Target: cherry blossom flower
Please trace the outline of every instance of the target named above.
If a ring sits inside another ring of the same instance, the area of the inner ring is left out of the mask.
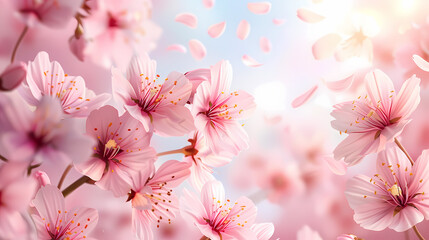
[[[22,85],[20,89],[19,89],[22,96],[29,104],[36,105],[43,96],[51,96],[58,99],[61,103],[64,112],[74,117],[85,117],[93,110],[101,106],[110,99],[109,95],[104,93],[97,96],[90,90],[86,89],[84,80],[80,77],[69,76],[65,74],[60,64],[56,61],[50,62],[48,53],[40,51],[33,62],[29,62],[26,80],[27,85]]]
[[[201,200],[194,194],[185,189],[183,195],[180,200],[181,208],[180,207],[181,215],[189,222],[196,226],[204,236],[213,240],[228,240],[237,239],[241,240],[248,239],[257,239],[255,231],[251,228],[255,220],[257,209],[251,200],[246,197],[240,197],[236,202],[232,202],[228,199],[225,199],[225,192],[222,183],[218,181],[210,181],[205,184],[201,192]]]
[[[160,27],[151,20],[152,10],[152,1],[148,0],[131,0],[125,1],[107,0],[97,1],[91,9],[89,16],[83,19],[84,37],[90,45],[86,53],[96,63],[104,66],[110,68],[112,64],[121,67],[131,59],[134,53],[144,53],[153,50],[156,46],[156,42],[160,36],[162,31]]]
[[[33,26],[37,21],[49,27],[58,28],[65,27],[67,24],[74,16],[77,12],[83,1],[81,0],[70,1],[68,0],[42,0],[36,1],[20,0],[12,1],[14,6],[22,20],[29,26]]]
[[[78,171],[96,181],[96,185],[104,189],[112,191],[115,196],[123,196],[128,192],[131,182],[131,175],[135,174],[142,169],[153,163],[156,159],[156,153],[149,145],[152,134],[146,132],[140,122],[131,117],[128,113],[118,116],[118,111],[113,107],[108,105],[92,112],[87,119],[86,128],[87,134],[91,136],[98,141],[95,145],[92,157],[87,161],[76,166]]]
[[[36,188],[36,182],[34,179],[25,177],[26,165],[22,163],[14,162],[10,162],[0,166],[0,239],[27,239],[25,236],[28,230],[27,225],[21,214],[26,208],[34,195]]]
[[[396,231],[401,232],[409,229],[425,219],[429,219],[429,207],[427,203],[429,197],[425,193],[429,192],[429,151],[425,150],[416,162],[412,165],[403,153],[397,148],[392,147],[378,155],[377,164],[377,173],[372,177],[361,175],[355,176],[348,182],[345,194],[350,206],[355,211],[354,220],[363,228],[375,231],[380,231],[386,228],[390,228]]]
[[[214,167],[220,167],[225,165],[231,161],[233,157],[233,155],[227,152],[224,152],[218,155],[213,153],[210,149],[206,144],[204,137],[198,131],[192,134],[191,133],[192,139],[191,137],[188,141],[192,144],[184,149],[185,156],[184,161],[192,164],[190,168],[191,174],[189,180],[191,184],[196,190],[200,191],[205,183],[212,180],[216,180],[212,174],[213,170],[211,169]]]
[[[172,193],[174,188],[181,184],[190,174],[189,168],[190,164],[181,162],[174,160],[166,161],[156,172],[153,165],[133,176],[132,188],[127,201],[131,201],[133,209],[132,213],[133,223],[133,230],[140,239],[155,239],[151,227],[156,221],[158,229],[161,221],[170,223],[175,217],[175,213],[178,209],[178,198]]]
[[[90,137],[82,134],[79,130],[77,123],[74,119],[69,119],[63,120],[63,112],[59,102],[49,97],[43,96],[37,106],[36,110],[32,112],[19,96],[11,94],[10,95],[0,94],[0,132],[2,133],[0,137],[0,154],[12,161],[31,161],[35,164],[41,163],[47,160],[58,162],[78,162],[86,160],[91,154],[91,148],[93,141]]]
[[[347,164],[353,165],[359,162],[365,155],[384,150],[386,143],[393,142],[395,138],[400,134],[409,121],[409,117],[417,107],[420,101],[420,78],[413,76],[404,83],[397,95],[392,82],[386,74],[379,70],[376,70],[365,75],[367,96],[359,96],[357,100],[334,105],[334,111],[330,114],[336,119],[331,122],[332,127],[340,131],[340,134],[344,133],[348,134],[347,138],[340,143],[334,151],[334,157],[338,160],[343,158]]]
[[[254,99],[251,95],[244,91],[239,91],[229,92],[232,79],[232,68],[228,61],[222,61],[211,67],[211,78],[210,82],[206,81],[202,82],[198,88],[193,101],[192,113],[195,119],[195,123],[196,127],[202,134],[206,138],[206,142],[212,151],[217,154],[223,151],[225,151],[237,154],[242,150],[248,148],[248,136],[238,121],[247,118],[255,107]]]
[[[65,202],[64,197],[58,188],[50,184],[40,188],[33,202],[34,205],[39,215],[33,214],[32,217],[36,226],[38,239],[52,239],[77,240],[86,239],[88,234],[94,229],[98,221],[98,213],[96,209],[88,208],[79,208],[69,211],[65,206]]]
[[[142,123],[146,131],[154,131],[158,134],[164,136],[180,136],[188,133],[194,129],[193,119],[189,109],[185,105],[191,93],[192,85],[184,75],[177,72],[173,72],[168,75],[163,84],[157,84],[157,80],[161,77],[156,74],[156,62],[150,59],[148,55],[144,54],[140,58],[134,57],[130,64],[127,73],[127,80],[118,69],[112,69],[113,79],[112,87],[114,90],[114,98],[123,105],[126,110],[136,119]]]

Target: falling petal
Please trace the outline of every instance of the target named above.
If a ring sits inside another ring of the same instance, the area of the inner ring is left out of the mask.
[[[303,21],[309,23],[316,23],[321,21],[325,19],[325,17],[311,11],[310,10],[301,8],[302,9],[298,9],[297,14],[298,18],[299,18]]]
[[[210,26],[208,30],[208,34],[213,38],[217,38],[221,36],[224,32],[226,27],[226,22],[222,22]]]
[[[413,60],[417,66],[423,70],[424,71],[429,72],[429,62],[428,62],[421,57],[417,55],[413,55]]]
[[[203,5],[207,8],[212,8],[214,6],[215,2],[215,0],[203,0]]]
[[[181,13],[176,16],[175,21],[183,24],[191,28],[196,28],[197,26],[198,21],[196,16],[194,14],[188,13]]]
[[[353,74],[343,79],[335,81],[324,81],[324,82],[328,89],[332,90],[333,91],[341,91],[345,90],[349,88],[353,82],[355,75]]]
[[[177,51],[182,53],[186,53],[187,51],[186,47],[180,44],[171,44],[173,45],[169,45],[167,48],[168,51]]]
[[[280,25],[284,24],[285,20],[285,19],[274,18],[273,20],[272,20],[275,25]]]
[[[328,167],[334,174],[339,175],[343,175],[345,174],[347,170],[347,166],[345,162],[342,160],[336,160],[331,156],[325,156],[324,159],[326,162],[328,166]]]
[[[206,54],[206,49],[204,45],[198,40],[194,39],[193,39],[189,41],[189,49],[191,54],[196,60],[200,60],[204,58]]]
[[[292,107],[295,108],[299,107],[306,103],[314,94],[318,87],[316,84],[314,87],[313,87],[309,90],[303,94],[299,96],[292,101]]]
[[[313,55],[316,60],[319,60],[327,58],[333,56],[336,49],[341,40],[341,37],[337,34],[332,33],[324,36],[318,40],[313,44],[312,49]]]
[[[242,61],[246,66],[253,67],[258,67],[262,65],[262,64],[256,61],[256,60],[252,58],[247,55],[243,55],[242,57]]]
[[[242,20],[239,24],[237,30],[237,35],[239,39],[244,40],[247,38],[250,32],[250,25],[246,20]]]
[[[272,45],[270,41],[270,40],[265,37],[261,37],[260,40],[260,47],[263,52],[268,53],[271,51]]]
[[[267,14],[271,9],[271,3],[269,2],[256,2],[252,3],[248,3],[248,5],[247,6],[250,11],[255,14]]]

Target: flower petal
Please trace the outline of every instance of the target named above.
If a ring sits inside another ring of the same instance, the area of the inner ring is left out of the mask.
[[[270,40],[265,37],[261,37],[260,40],[260,47],[263,52],[268,53],[271,51],[272,45],[270,41]]]
[[[208,8],[212,8],[214,6],[215,2],[215,0],[203,0],[203,3],[204,7]]]
[[[173,45],[169,45],[167,48],[168,51],[177,51],[182,53],[186,53],[187,51],[186,47],[180,44],[171,44]]]
[[[245,40],[248,36],[250,32],[250,25],[246,20],[242,20],[239,24],[237,28],[237,37],[242,40]]]
[[[355,74],[353,74],[343,79],[335,81],[324,81],[324,82],[328,89],[332,90],[333,91],[342,91],[348,89],[352,84],[355,77]]]
[[[42,218],[46,218],[47,222],[51,223],[51,228],[56,223],[59,212],[63,212],[65,209],[65,203],[63,195],[57,187],[50,185],[44,186],[46,187],[41,187],[34,198],[33,203],[38,212]]]
[[[242,61],[244,65],[251,67],[258,67],[264,65],[260,63],[254,59],[247,55],[243,55],[242,57]]]
[[[190,175],[190,171],[189,169],[191,165],[189,163],[181,162],[174,160],[170,160],[161,165],[161,166],[156,172],[154,176],[147,184],[154,185],[167,183],[167,186],[171,188],[178,186],[181,183]]]
[[[325,17],[318,14],[312,11],[307,9],[302,8],[297,10],[297,14],[298,18],[305,22],[310,23],[316,23],[321,21],[325,19]]]
[[[316,85],[314,86],[303,94],[299,96],[292,101],[292,107],[295,108],[299,107],[306,103],[314,94],[318,88],[318,85]]]
[[[221,36],[224,32],[226,27],[226,21],[211,25],[208,29],[208,34],[213,38],[217,38]]]
[[[315,42],[312,47],[312,52],[315,59],[318,60],[324,59],[333,56],[336,49],[338,45],[342,39],[339,34],[332,33],[324,36]]]
[[[180,13],[182,14],[178,14],[175,18],[175,21],[183,24],[191,28],[196,28],[198,23],[197,17],[193,14],[189,13]]]
[[[269,2],[255,2],[253,3],[248,3],[247,6],[250,11],[255,14],[267,14],[271,9],[271,3]]]
[[[421,57],[417,55],[413,55],[413,60],[417,66],[423,70],[424,71],[429,72],[429,62],[428,62]]]
[[[192,56],[197,60],[201,60],[206,56],[206,52],[207,52],[205,47],[200,41],[196,39],[193,39],[189,41],[189,49]]]
[[[252,231],[256,233],[257,237],[258,240],[269,240],[272,236],[274,233],[274,225],[271,223],[261,223],[257,224],[253,224],[251,227]]]
[[[275,25],[280,25],[284,24],[285,20],[285,19],[274,18],[272,21]]]
[[[3,90],[8,91],[18,87],[25,78],[27,73],[27,68],[25,63],[21,62],[14,62],[16,63],[9,64],[3,72],[1,73],[0,78],[0,90]]]

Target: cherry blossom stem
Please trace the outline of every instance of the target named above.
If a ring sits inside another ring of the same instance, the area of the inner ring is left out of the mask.
[[[419,239],[420,240],[425,240],[425,239],[421,234],[417,228],[416,225],[412,227],[414,231]]]
[[[162,152],[157,154],[158,158],[160,156],[175,154],[185,153],[184,152],[184,148],[180,148],[182,149],[178,149],[169,151]]]
[[[14,47],[11,58],[11,63],[15,62],[14,61],[17,50],[21,42],[28,30],[29,29],[28,26],[25,26]]]
[[[94,181],[87,176],[82,176],[82,177],[78,179],[70,185],[65,189],[62,192],[63,196],[65,197],[67,196],[75,190],[81,186],[86,183],[93,183]]]
[[[411,157],[402,145],[397,139],[396,137],[394,140],[397,145],[401,150],[406,155],[410,162],[413,167],[414,163],[414,162]]]
[[[62,175],[57,186],[59,190],[60,188],[61,190],[61,187],[67,175],[70,171],[71,170],[73,165],[71,164],[67,166]]]
[[[30,176],[33,169],[38,168],[40,166],[41,166],[42,163],[37,164],[28,166],[27,171],[27,176]]]
[[[1,155],[0,156],[0,160],[7,162],[8,162],[8,159]]]

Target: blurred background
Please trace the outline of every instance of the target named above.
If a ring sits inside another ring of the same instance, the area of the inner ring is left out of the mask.
[[[353,213],[344,196],[345,185],[348,179],[357,174],[373,175],[375,171],[375,155],[367,156],[363,162],[348,169],[344,175],[339,175],[330,170],[328,162],[335,147],[344,137],[330,126],[332,106],[345,100],[356,99],[362,92],[362,80],[369,69],[378,68],[388,74],[398,89],[404,80],[415,74],[422,79],[421,103],[412,117],[413,121],[405,128],[401,142],[415,159],[423,149],[429,148],[429,127],[427,107],[429,103],[428,74],[416,68],[411,57],[415,53],[427,59],[429,55],[429,0],[297,0],[293,1],[271,0],[271,10],[265,14],[254,14],[247,8],[248,0],[217,0],[211,8],[205,7],[202,0],[143,0],[149,24],[144,26],[144,40],[136,43],[142,49],[133,53],[148,52],[151,58],[157,61],[157,73],[164,77],[171,71],[185,72],[200,68],[208,68],[223,59],[229,60],[233,67],[234,75],[232,89],[249,91],[255,98],[258,106],[252,117],[243,123],[251,139],[250,148],[242,153],[226,166],[215,169],[214,176],[224,183],[229,200],[244,195],[250,197],[258,206],[258,222],[274,222],[275,228],[273,239],[296,239],[297,231],[306,225],[318,232],[323,239],[335,239],[339,234],[350,233],[365,239],[417,239],[412,232],[397,233],[390,229],[379,232],[368,231],[358,226],[353,219]],[[101,61],[99,57],[111,50],[107,48],[91,51],[82,63],[70,51],[68,42],[76,27],[76,21],[71,21],[64,29],[51,29],[39,24],[30,29],[19,48],[16,59],[26,62],[32,60],[40,50],[48,52],[52,60],[59,61],[67,74],[81,76],[86,80],[87,87],[98,93],[112,92],[110,66],[117,66],[125,70],[130,58],[114,56],[111,62]],[[88,185],[71,194],[66,200],[69,205],[83,205],[97,208],[100,213],[99,224],[91,236],[101,239],[132,239],[130,203],[123,204],[126,199],[114,198],[112,194]],[[355,56],[340,61],[333,56],[316,60],[312,47],[322,37],[330,33],[340,33],[347,39],[344,29],[356,24],[353,20],[357,15],[371,18],[370,27],[375,29],[368,37],[372,44],[372,58]],[[5,66],[8,62],[14,45],[24,25],[17,17],[9,1],[3,0],[3,6],[0,10],[0,64]],[[155,230],[158,239],[199,239],[200,235],[196,229],[191,229],[178,217],[172,224]],[[187,137],[164,138],[154,135],[151,145],[159,152],[180,148],[186,145]],[[196,60],[190,52],[188,44],[191,39],[197,39],[205,46],[206,54],[202,60]],[[197,28],[191,28],[174,20],[177,15],[185,12],[192,13],[198,18]],[[217,38],[210,37],[207,32],[210,25],[226,21],[225,33]],[[237,37],[237,28],[241,20],[246,20],[250,25],[250,35],[243,41]],[[66,166],[45,166],[40,167],[56,182]],[[354,77],[350,86],[335,88],[329,82],[345,79],[350,76]],[[294,100],[311,89],[317,89],[296,108],[292,107]],[[247,55],[263,65],[256,67],[247,66],[242,60],[243,55]],[[272,49],[268,52],[260,48],[261,38],[268,38]],[[423,221],[418,226],[423,235],[429,236],[429,222]],[[187,48],[186,52],[167,50],[171,44],[179,44]],[[80,176],[73,169],[65,182],[65,187]],[[161,157],[159,163],[171,159],[181,160],[181,154]],[[302,8],[311,12],[297,17]],[[190,189],[190,185],[186,182],[181,186]],[[112,99],[109,104],[116,106]]]

